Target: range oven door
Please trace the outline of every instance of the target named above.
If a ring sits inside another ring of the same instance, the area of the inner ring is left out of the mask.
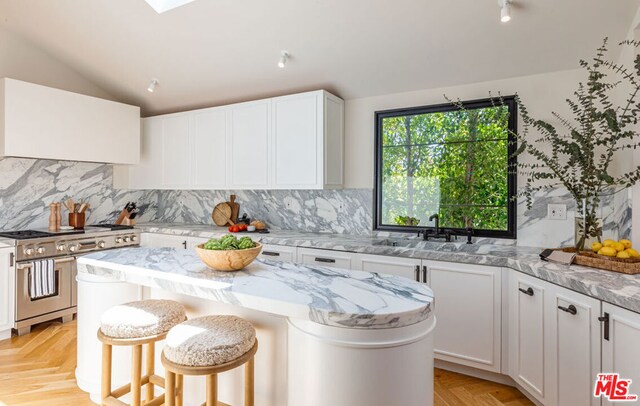
[[[55,258],[55,290],[53,295],[35,299],[32,299],[30,295],[31,283],[30,273],[33,272],[32,263],[28,262],[18,263],[16,269],[16,320],[20,321],[45,314],[68,308],[72,306],[72,279],[75,275],[76,269],[76,262],[74,257]]]

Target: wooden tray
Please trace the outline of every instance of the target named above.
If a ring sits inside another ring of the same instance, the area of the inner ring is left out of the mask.
[[[589,251],[580,251],[576,256],[573,263],[578,265],[595,268],[632,275],[636,274],[640,274],[640,258],[635,258],[623,259],[599,255]],[[561,251],[575,253],[577,249],[573,248],[565,248]]]

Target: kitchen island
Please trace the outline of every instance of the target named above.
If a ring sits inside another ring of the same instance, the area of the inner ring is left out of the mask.
[[[207,269],[194,252],[167,248],[126,248],[87,255],[78,259],[78,385],[97,401],[99,392],[100,348],[95,335],[101,313],[110,306],[142,298],[171,298],[186,304],[190,317],[206,314],[235,314],[251,321],[256,328],[261,345],[256,360],[256,404],[268,406],[329,405],[427,405],[433,403],[433,330],[435,326],[433,293],[427,286],[404,278],[381,274],[258,260],[240,272],[219,272]],[[232,404],[241,404],[241,373],[235,374],[220,377],[220,400]],[[127,381],[130,367],[125,351],[115,356],[114,386]],[[186,404],[200,404],[203,381],[185,383]]]

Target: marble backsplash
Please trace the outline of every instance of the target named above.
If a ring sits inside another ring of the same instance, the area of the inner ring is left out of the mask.
[[[117,190],[112,187],[113,170],[111,165],[105,164],[11,158],[0,159],[0,229],[4,230],[48,227],[49,203],[69,198],[90,203],[92,208],[88,213],[87,224],[114,221],[126,201],[136,201],[143,211],[138,221],[145,222],[212,224],[211,211],[216,204],[227,200],[231,191],[185,190],[151,190],[147,191]],[[372,211],[373,191],[369,189],[346,189],[312,191],[304,190],[236,191],[241,214],[245,212],[251,217],[262,219],[273,229],[365,235],[372,235]],[[518,246],[553,246],[572,244],[575,204],[566,190],[555,189],[537,195],[530,211],[522,200],[518,205]],[[606,238],[628,238],[631,233],[631,207],[630,194],[624,191],[605,198],[603,213]],[[549,203],[567,204],[567,220],[547,220],[547,207]],[[501,243],[513,244],[513,240],[502,240]]]

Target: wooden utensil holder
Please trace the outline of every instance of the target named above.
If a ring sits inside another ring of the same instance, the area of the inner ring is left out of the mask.
[[[69,226],[73,227],[75,229],[84,229],[85,223],[85,213],[83,212],[81,213],[69,213]]]

